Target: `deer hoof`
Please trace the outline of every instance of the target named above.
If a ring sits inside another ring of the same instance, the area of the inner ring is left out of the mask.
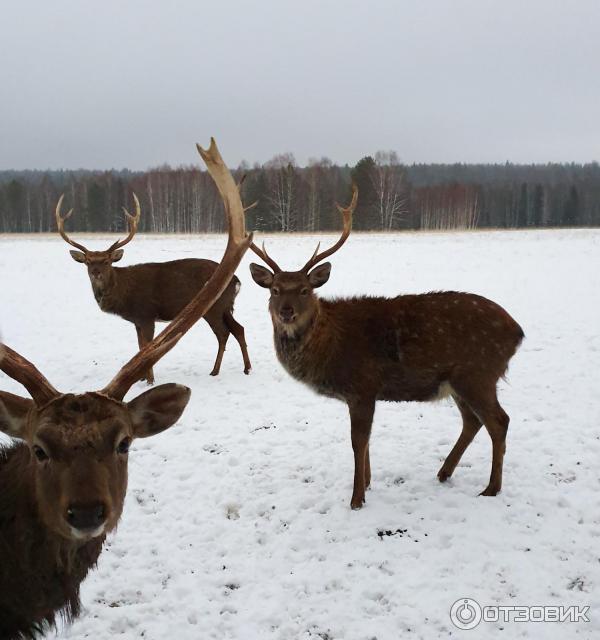
[[[216,371],[214,370],[210,372],[210,376],[214,376],[213,377],[218,375],[219,373],[219,371]]]
[[[250,373],[251,369],[250,367],[244,369],[244,374],[247,375]]]
[[[352,498],[351,503],[351,509],[354,510],[358,510],[362,508],[365,502],[365,500],[364,496],[358,499]]]
[[[500,489],[490,488],[488,485],[488,487],[478,495],[483,496],[489,496],[493,497],[497,495],[500,491]]]
[[[437,476],[440,483],[443,483],[451,477],[451,474],[442,469],[438,472]]]

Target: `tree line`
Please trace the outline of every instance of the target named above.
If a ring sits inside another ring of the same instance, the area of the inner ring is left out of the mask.
[[[244,204],[258,203],[247,214],[249,228],[261,231],[327,231],[339,228],[340,222],[334,202],[346,203],[350,197],[352,181],[359,187],[359,201],[354,217],[354,228],[362,230],[509,228],[600,225],[600,166],[597,162],[586,164],[401,164],[396,152],[381,152],[362,158],[355,166],[337,165],[325,158],[311,160],[305,167],[298,166],[292,154],[281,154],[262,165],[249,166],[245,162],[233,172],[241,187]],[[136,192],[142,206],[141,231],[194,233],[223,231],[224,227],[221,200],[207,172],[195,167],[161,167],[142,172],[122,171],[0,171],[0,232],[55,232],[54,210],[60,193],[65,193],[65,207],[74,209],[74,214],[67,224],[71,231],[119,231],[125,227],[121,206],[131,207],[131,193]]]

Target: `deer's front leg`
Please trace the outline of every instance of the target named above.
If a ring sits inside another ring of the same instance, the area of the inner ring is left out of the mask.
[[[370,462],[368,458],[368,447],[375,405],[375,399],[361,399],[348,403],[351,422],[351,434],[355,465],[353,493],[351,503],[351,509],[360,509],[365,501],[365,491],[367,484],[367,475],[370,483]]]

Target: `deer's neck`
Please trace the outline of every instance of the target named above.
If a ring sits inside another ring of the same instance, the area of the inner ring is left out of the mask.
[[[84,544],[72,542],[53,533],[41,522],[36,505],[35,488],[31,466],[35,464],[27,446],[22,443],[0,450],[0,485],[2,489],[0,501],[0,592],[2,599],[0,606],[0,637],[33,637],[35,629],[43,629],[54,624],[56,614],[60,612],[69,619],[76,617],[80,610],[79,585],[96,562],[102,547],[103,537],[95,539]]]
[[[114,267],[110,270],[110,274],[107,281],[101,285],[92,283],[93,295],[102,311],[116,313],[119,311],[119,305],[124,296],[120,292],[122,285],[119,269]]]
[[[307,384],[322,393],[328,393],[323,387],[323,382],[328,376],[329,363],[334,356],[337,342],[329,316],[328,309],[319,302],[316,311],[306,326],[295,331],[286,330],[285,326],[274,325],[274,340],[277,357],[288,373],[298,380]]]

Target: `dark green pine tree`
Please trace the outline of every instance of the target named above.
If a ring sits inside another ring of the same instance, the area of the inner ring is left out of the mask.
[[[565,205],[563,219],[562,223],[566,226],[573,226],[578,225],[580,213],[580,204],[579,197],[576,186],[572,185],[569,190],[569,195]]]
[[[352,181],[358,186],[359,196],[357,206],[353,218],[353,228],[367,230],[376,229],[380,226],[379,222],[376,218],[376,210],[375,208],[377,196],[374,185],[373,179],[376,169],[376,165],[374,159],[370,156],[364,156],[356,165],[351,173]]]
[[[517,227],[522,228],[528,226],[529,219],[528,212],[528,191],[526,183],[522,183],[520,191],[519,202],[517,216]]]
[[[544,187],[539,183],[535,185],[533,196],[533,213],[531,222],[532,226],[539,227],[543,226],[544,222],[543,218],[544,204]]]
[[[270,230],[269,224],[268,201],[268,187],[264,169],[258,168],[247,172],[241,193],[244,206],[248,206],[257,201],[257,205],[251,209],[246,214],[246,225],[249,230],[258,231],[266,231]]]
[[[87,196],[88,231],[104,231],[108,230],[109,226],[107,215],[107,196],[105,188],[96,182],[92,182],[89,186]]]
[[[7,185],[5,191],[5,196],[7,204],[9,220],[9,229],[12,231],[24,231],[26,228],[25,220],[26,196],[26,189],[20,181],[13,179]]]

